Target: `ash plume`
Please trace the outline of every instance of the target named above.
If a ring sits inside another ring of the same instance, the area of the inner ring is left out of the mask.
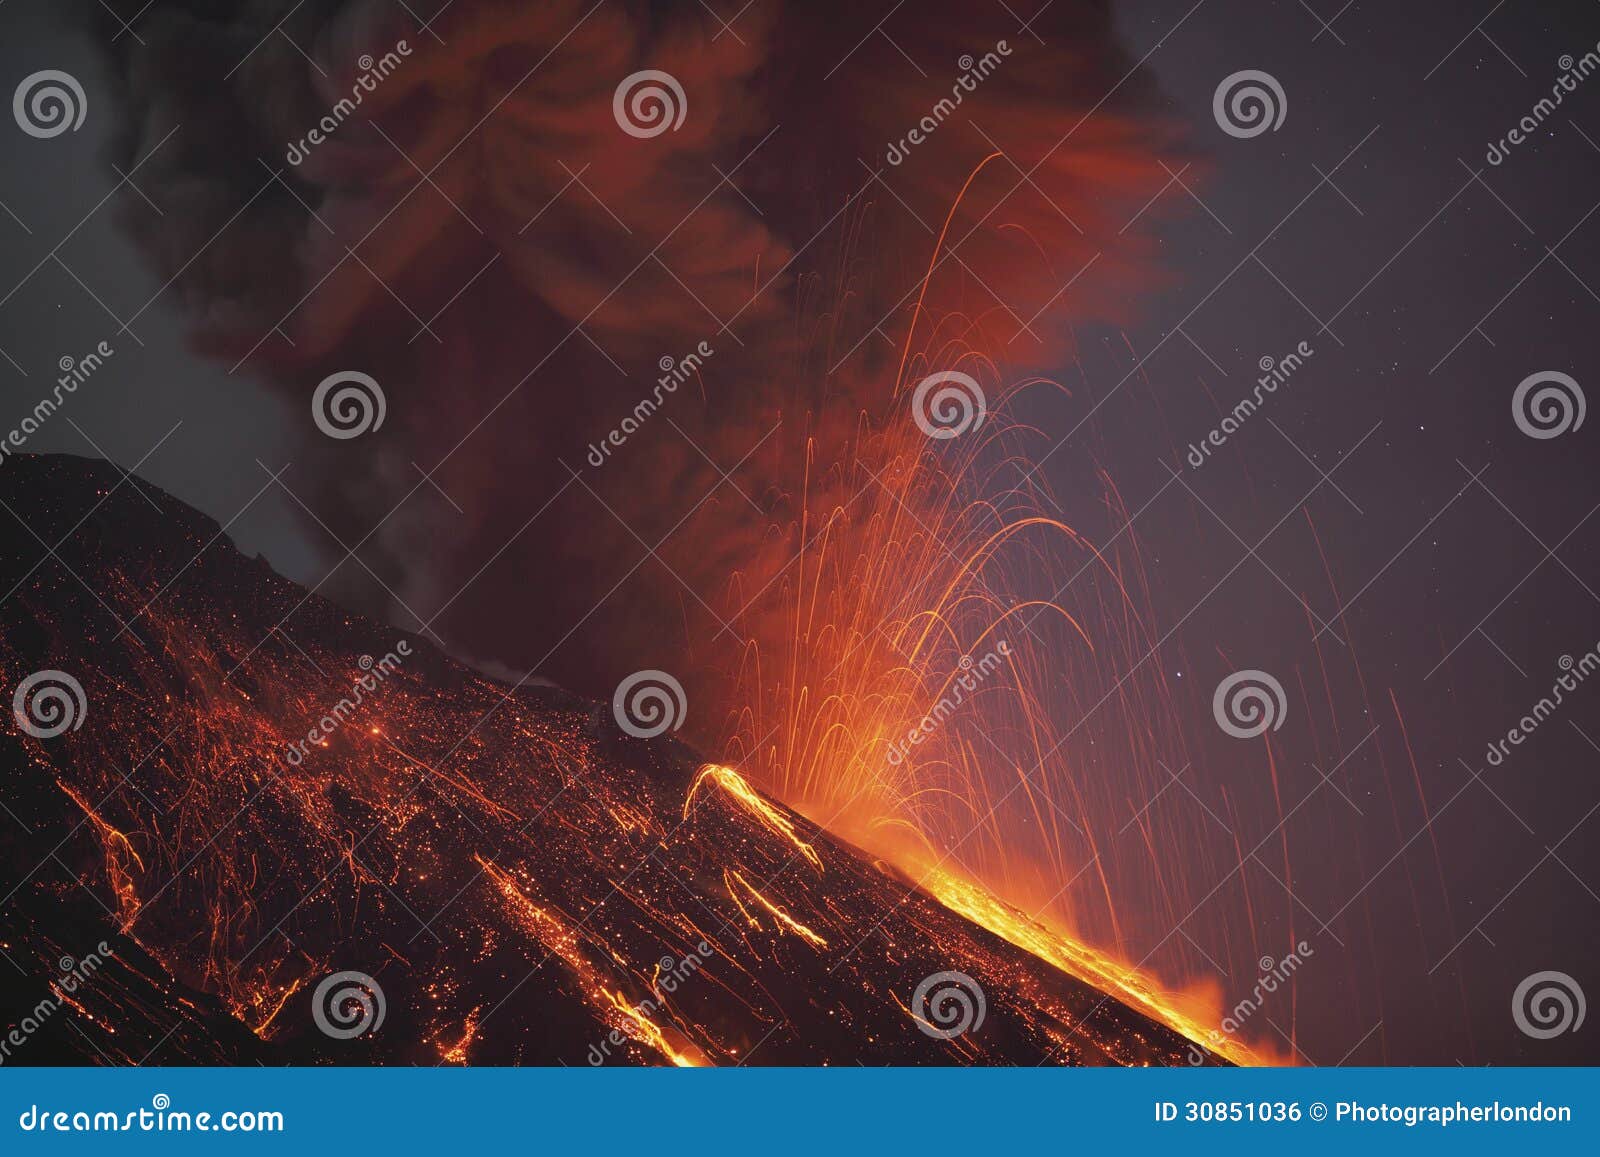
[[[322,589],[349,607],[426,633],[486,668],[606,696],[625,673],[668,664],[685,672],[737,665],[740,641],[785,628],[759,600],[806,541],[800,493],[850,495],[843,462],[863,432],[905,421],[905,350],[926,373],[957,357],[976,358],[1000,381],[1058,368],[1070,357],[1074,324],[1116,320],[1160,275],[1133,217],[1179,148],[1115,38],[1108,3],[1050,4],[1026,28],[1001,5],[780,3],[767,0],[718,16],[699,3],[456,1],[430,20],[393,3],[356,0],[299,5],[156,3],[136,43],[107,20],[102,38],[128,97],[115,160],[126,166],[164,140],[140,172],[164,215],[129,208],[125,227],[191,317],[195,350],[279,395],[302,436],[294,465],[321,544],[330,534],[359,554]],[[384,391],[386,422],[356,442],[327,438],[308,404],[319,381],[346,370],[369,375]],[[647,70],[674,78],[687,104],[677,128],[639,137],[621,129],[615,97],[624,79]],[[594,464],[589,452],[631,418],[637,429]],[[714,728],[717,711],[699,711],[693,727]]]

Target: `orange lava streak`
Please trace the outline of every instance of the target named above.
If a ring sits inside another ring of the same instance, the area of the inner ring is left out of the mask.
[[[551,952],[557,956],[584,981],[595,980],[595,971],[580,950],[577,933],[564,922],[537,905],[523,892],[511,874],[480,855],[474,855],[474,859],[507,901],[514,916]]]
[[[823,869],[822,860],[812,845],[801,840],[794,828],[792,820],[763,797],[733,768],[723,765],[708,763],[701,768],[685,798],[683,818],[688,818],[695,797],[702,783],[708,781],[720,788],[767,828],[791,842],[820,873]]]
[[[896,375],[896,390],[903,384],[905,368],[911,358],[911,345],[916,329],[917,320],[922,312],[928,289],[942,249],[955,215],[972,184],[989,162],[1004,156],[1002,152],[996,151],[985,156],[970,172],[958,194],[953,200],[929,260],[929,267],[921,283],[916,304],[903,348],[899,368]]]
[[[295,992],[301,989],[305,982],[305,978],[297,978],[282,991],[277,1001],[259,1024],[252,1026],[244,1014],[247,1010],[254,1011],[259,1009],[269,997],[268,985],[256,990],[254,1000],[248,1004],[235,1001],[228,1002],[237,1017],[247,1025],[258,1038],[265,1040],[273,1039],[272,1025]]]
[[[678,1041],[669,1038],[667,1029],[655,1023],[621,993],[612,989],[603,981],[602,974],[581,951],[578,931],[528,898],[508,872],[480,856],[473,857],[506,900],[511,911],[547,949],[565,963],[578,981],[585,997],[595,1009],[602,1022],[655,1050],[677,1066],[704,1066],[712,1063],[704,1052],[680,1033],[672,1034]]]
[[[664,1055],[676,1067],[708,1067],[710,1062],[703,1052],[687,1041],[676,1048],[669,1040],[664,1030],[635,1006],[631,1005],[621,993],[604,990],[604,994],[610,1002],[614,1013],[622,1019],[621,1030]]]
[[[781,925],[817,948],[828,948],[828,942],[808,927],[794,919],[784,910],[767,899],[736,870],[724,868],[724,881],[730,896],[754,926],[759,927],[759,923],[739,899],[733,886],[736,882],[747,894],[767,911]]]
[[[468,1064],[468,1048],[476,1037],[479,1020],[480,1006],[475,1006],[467,1016],[460,1039],[453,1045],[448,1048],[441,1049],[442,1060],[447,1063],[463,1065]]]
[[[521,822],[523,817],[485,794],[472,783],[464,778],[449,774],[406,753],[391,744],[387,745],[410,762],[417,764],[496,814],[513,821]]]
[[[921,886],[948,908],[1070,974],[1240,1065],[1256,1065],[1263,1062],[1255,1052],[1235,1039],[1215,1040],[1217,1034],[1175,1005],[1178,997],[1164,991],[1154,978],[1061,933],[1050,930],[1002,902],[984,888],[934,867],[920,881]]]
[[[124,931],[133,924],[141,905],[128,866],[130,860],[141,872],[145,869],[142,859],[124,834],[105,820],[69,786],[60,783],[61,790],[69,796],[96,828],[105,848],[107,874],[121,909]]]

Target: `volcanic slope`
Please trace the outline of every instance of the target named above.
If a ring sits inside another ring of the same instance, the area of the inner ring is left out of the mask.
[[[0,501],[12,531],[0,539],[0,658],[6,696],[40,672],[65,674],[82,686],[82,702],[56,674],[34,680],[24,716],[8,719],[0,749],[0,936],[10,980],[0,1017],[34,1025],[10,1063],[931,1064],[1212,1064],[1178,1033],[955,914],[824,831],[672,739],[635,740],[618,729],[610,707],[531,683],[514,689],[453,662],[427,639],[356,618],[239,552],[214,521],[105,462],[62,456],[12,456],[0,469]],[[110,962],[64,994],[64,969],[105,942]],[[328,976],[364,973],[379,993]],[[37,697],[51,685],[67,688],[53,703]]]

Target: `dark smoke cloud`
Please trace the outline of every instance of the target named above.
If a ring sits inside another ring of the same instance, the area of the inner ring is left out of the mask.
[[[737,641],[716,623],[794,553],[800,480],[824,476],[856,428],[893,419],[902,346],[920,299],[918,350],[987,352],[1005,376],[1058,370],[1070,355],[1073,324],[1119,320],[1158,275],[1140,229],[1123,227],[1179,162],[1168,131],[1114,39],[1108,4],[1055,2],[1024,32],[1002,4],[755,1],[726,29],[699,3],[456,1],[426,30],[390,0],[304,3],[284,23],[279,3],[156,3],[134,39],[103,35],[128,94],[118,162],[128,164],[182,125],[140,172],[163,217],[132,208],[126,226],[192,316],[194,348],[279,393],[305,435],[295,466],[318,517],[383,580],[347,564],[323,592],[409,627],[423,617],[457,654],[604,694],[632,669],[727,663]],[[308,402],[318,381],[341,369],[372,374],[388,398],[381,431],[336,443],[313,426]],[[688,96],[682,128],[646,140],[619,131],[612,98],[621,79],[645,68],[671,73]],[[715,353],[598,469],[585,457],[655,386],[662,358],[682,358],[704,341]],[[410,52],[298,166],[285,153],[358,84],[364,54],[379,59],[403,40]],[[925,296],[916,293],[952,205],[986,155],[1003,150],[971,183],[947,235],[960,259],[944,258]],[[934,111],[974,58],[1000,61],[949,116]],[[896,165],[885,154],[927,116],[941,119]]]

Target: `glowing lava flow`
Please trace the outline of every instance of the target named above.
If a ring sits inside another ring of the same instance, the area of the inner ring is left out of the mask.
[[[705,764],[692,783],[684,803],[683,819],[689,818],[694,800],[702,785],[708,781],[721,789],[765,827],[788,841],[820,872],[822,868],[822,862],[813,846],[801,840],[795,831],[793,822],[752,788],[746,779],[733,768],[716,764]]]
[[[1175,995],[1162,991],[1153,978],[1063,934],[1049,930],[1002,902],[981,886],[934,867],[918,883],[945,906],[1012,943],[1135,1008],[1240,1065],[1262,1064],[1262,1058],[1245,1044],[1231,1039],[1223,1040],[1205,1024],[1177,1007]]]
[[[656,1023],[622,993],[609,987],[582,950],[579,930],[527,898],[511,874],[481,856],[474,859],[506,900],[509,913],[571,971],[602,1022],[660,1053],[678,1067],[701,1067],[712,1063],[705,1053],[679,1033],[670,1039],[666,1028]],[[477,1027],[476,1013],[469,1020],[466,1039],[470,1039]],[[464,1050],[465,1041],[456,1048]]]

